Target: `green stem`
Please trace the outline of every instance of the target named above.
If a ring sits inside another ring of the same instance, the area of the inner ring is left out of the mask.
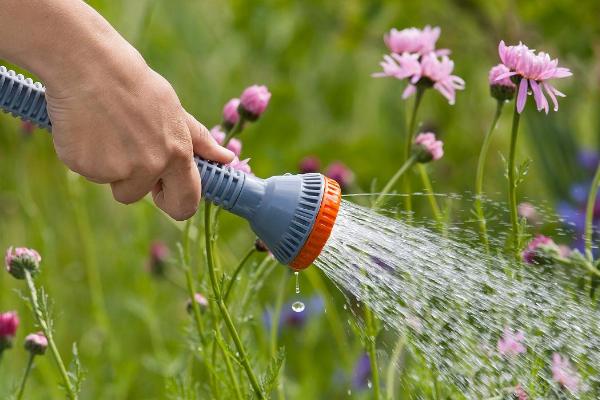
[[[518,225],[517,202],[515,172],[515,166],[516,146],[518,134],[520,115],[517,109],[516,101],[515,103],[512,126],[510,149],[508,165],[508,201],[509,205],[512,229],[512,250],[516,258],[519,259],[519,229]]]
[[[223,300],[226,304],[230,294],[239,274],[247,262],[256,251],[254,244],[246,253],[239,263],[235,270],[230,280],[224,295]]]
[[[239,384],[232,365],[231,362],[228,350],[225,348],[221,334],[219,328],[215,331],[218,338],[216,340],[222,352],[228,374],[233,385],[236,396],[239,400],[243,400],[243,395],[239,386]]]
[[[240,117],[237,123],[228,131],[227,132],[223,142],[223,146],[227,146],[227,145],[232,138],[233,138],[243,130],[244,122],[245,124],[245,119],[240,114]]]
[[[35,354],[31,351],[29,357],[28,361],[22,381],[16,398],[17,400],[21,400],[23,395],[28,377],[32,367],[34,358],[35,358]]]
[[[235,344],[240,357],[240,361],[244,368],[251,385],[256,395],[261,399],[265,399],[265,396],[261,389],[257,379],[248,360],[247,353],[224,301],[222,295],[217,279],[214,266],[214,252],[213,243],[214,239],[212,235],[211,207],[211,203],[207,202],[205,205],[205,221],[204,225],[205,231],[206,250],[209,275],[214,296],[221,314],[225,322],[229,332]]]
[[[278,341],[279,325],[283,303],[287,286],[286,284],[289,278],[288,271],[283,271],[283,275],[279,287],[271,321],[270,341],[271,353],[272,358],[276,357],[278,346]],[[280,384],[278,375],[278,383],[276,381],[278,397],[280,400],[284,400],[285,396],[284,395],[283,385]],[[283,373],[280,369],[279,376]]]
[[[417,86],[415,99],[406,135],[406,139],[404,151],[404,159],[406,163],[409,160],[413,143],[417,118],[417,113],[423,97],[423,95],[426,89],[420,86]],[[409,216],[412,211],[412,203],[410,179],[408,175],[404,179],[404,190],[407,197],[405,201],[405,209]]]
[[[412,154],[407,160],[386,184],[374,202],[371,208],[376,209],[380,207],[386,195],[389,193],[400,177],[415,164],[416,160],[416,156]],[[407,191],[406,195],[410,197],[410,195]]]
[[[585,250],[588,261],[593,262],[592,244],[593,234],[593,217],[596,200],[597,193],[600,185],[600,164],[597,168],[594,178],[592,182],[588,196],[587,205],[585,227]]]
[[[52,332],[49,325],[42,312],[39,305],[37,295],[37,290],[29,271],[25,270],[25,277],[29,292],[31,305],[35,318],[42,329],[47,339],[49,347],[56,363],[63,381],[63,383],[69,399],[73,400],[77,399],[77,396],[73,389],[66,369],[57,347],[54,341]]]
[[[366,337],[366,345],[370,363],[373,391],[373,399],[378,400],[380,396],[379,373],[377,364],[376,341],[376,337],[377,335],[374,318],[372,310],[365,304],[364,310],[365,314],[367,339]]]
[[[504,102],[499,100],[497,103],[496,111],[491,125],[485,136],[480,152],[477,165],[475,188],[475,208],[479,223],[481,238],[485,248],[486,252],[489,252],[489,240],[487,232],[487,225],[483,208],[483,181],[485,164],[491,141],[491,136],[495,129],[500,118]]]
[[[441,230],[443,226],[444,219],[443,215],[438,205],[429,176],[423,164],[419,164],[418,167],[422,182],[424,186],[426,195],[428,199],[434,216]]]
[[[394,348],[388,367],[386,377],[387,385],[387,400],[394,400],[395,398],[394,394],[395,388],[395,378],[397,369],[396,364],[399,360],[404,350],[405,346],[405,337],[401,334]]]

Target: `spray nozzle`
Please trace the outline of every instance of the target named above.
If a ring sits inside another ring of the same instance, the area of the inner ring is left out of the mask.
[[[278,261],[297,270],[305,269],[317,258],[328,239],[335,222],[341,199],[341,191],[337,182],[318,173],[276,176],[266,179],[262,179],[225,166],[196,157],[196,162],[202,179],[202,190],[204,198],[227,210],[248,220],[253,231],[262,239]],[[51,131],[51,122],[46,111],[45,91],[42,85],[6,69],[0,65],[0,109],[45,128]]]

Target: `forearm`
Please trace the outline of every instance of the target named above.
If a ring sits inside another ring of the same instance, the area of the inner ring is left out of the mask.
[[[145,64],[139,53],[120,36],[102,16],[81,0],[0,0],[0,57],[29,70],[41,78],[50,90],[59,93],[72,81],[81,81],[97,75],[93,73],[99,68],[119,67],[119,63],[135,60],[140,66]],[[122,58],[116,55],[125,54]]]

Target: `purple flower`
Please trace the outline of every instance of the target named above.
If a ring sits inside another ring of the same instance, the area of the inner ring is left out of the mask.
[[[13,248],[11,247],[6,250],[5,261],[6,270],[14,277],[18,279],[25,279],[25,271],[27,270],[34,277],[39,271],[41,257],[37,251],[32,249],[21,247]]]
[[[240,104],[240,99],[236,98],[233,98],[226,103],[223,109],[223,125],[228,129],[230,129],[238,123],[240,116],[238,112],[238,108]]]
[[[148,264],[148,271],[155,276],[163,276],[165,271],[170,254],[170,251],[168,247],[164,242],[160,241],[156,241],[151,244],[149,257]]]
[[[554,381],[558,383],[561,387],[566,389],[573,393],[577,393],[579,385],[579,378],[576,372],[567,358],[563,358],[559,353],[554,353],[552,359],[552,364],[551,369]]]
[[[32,333],[26,336],[24,345],[25,349],[29,351],[34,355],[43,355],[48,347],[48,341],[46,337],[43,332],[39,332],[35,333]]]
[[[556,96],[564,97],[565,95],[553,87],[548,81],[552,79],[564,78],[573,75],[568,68],[558,67],[558,59],[551,59],[547,53],[541,52],[536,53],[525,45],[521,43],[514,46],[506,46],[504,41],[500,41],[498,49],[499,55],[502,62],[510,71],[498,76],[496,80],[501,80],[508,77],[516,76],[520,79],[517,98],[517,110],[520,114],[523,111],[530,87],[534,97],[538,111],[544,109],[547,115],[549,108],[549,104],[544,94],[543,89],[547,93],[554,105],[554,111],[558,111],[558,104]]]
[[[328,166],[325,175],[330,178],[338,182],[342,190],[347,189],[349,185],[353,182],[354,178],[354,174],[345,164],[340,161],[335,161]]]
[[[413,143],[413,151],[417,157],[417,161],[421,163],[425,163],[438,160],[442,157],[444,153],[443,148],[443,141],[437,140],[435,134],[430,132],[424,132],[426,133],[421,133],[416,136]]]
[[[307,156],[300,161],[299,166],[299,171],[302,173],[310,173],[319,172],[320,168],[320,161],[318,157],[314,156]]]
[[[503,336],[499,339],[497,345],[497,349],[500,354],[504,356],[513,356],[517,355],[526,351],[525,346],[521,343],[525,340],[524,333],[521,331],[513,332],[510,328],[506,327],[504,330]]]
[[[516,90],[516,86],[509,77],[505,77],[499,80],[499,76],[503,76],[507,73],[511,71],[503,64],[498,64],[490,69],[488,77],[490,88],[490,92],[492,96],[498,100],[502,101],[506,101],[511,100],[514,96]]]
[[[426,85],[430,85],[446,98],[452,106],[455,102],[455,94],[456,90],[464,90],[465,86],[464,79],[452,74],[454,67],[454,62],[446,56],[439,57],[433,53],[429,53],[421,58],[421,71],[418,75],[413,75],[409,85],[401,96],[405,99],[409,97],[416,92],[416,85],[422,82]]]
[[[259,118],[267,108],[271,95],[266,86],[253,85],[244,90],[240,98],[239,110],[242,115],[249,120],[253,121]]]
[[[362,389],[367,387],[372,374],[370,359],[367,353],[363,353],[357,361],[354,367],[352,375],[352,384],[353,388],[358,389]]]
[[[600,161],[600,156],[598,152],[593,150],[583,149],[578,153],[578,163],[585,169],[590,173],[594,173],[597,168]]]
[[[518,215],[524,218],[531,223],[535,224],[539,223],[541,218],[535,206],[528,202],[523,202],[518,205]]]

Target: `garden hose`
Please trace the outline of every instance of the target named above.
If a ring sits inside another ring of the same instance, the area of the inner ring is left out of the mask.
[[[318,173],[276,176],[264,179],[238,171],[229,166],[205,160],[195,156],[202,183],[202,194],[205,199],[229,211],[246,219],[257,236],[262,239],[275,258],[280,262],[297,270],[305,269],[318,257],[329,237],[335,223],[341,200],[341,191],[337,182]],[[45,90],[42,84],[0,66],[0,109],[24,120],[32,122],[40,127],[51,131],[51,123],[46,109]]]

